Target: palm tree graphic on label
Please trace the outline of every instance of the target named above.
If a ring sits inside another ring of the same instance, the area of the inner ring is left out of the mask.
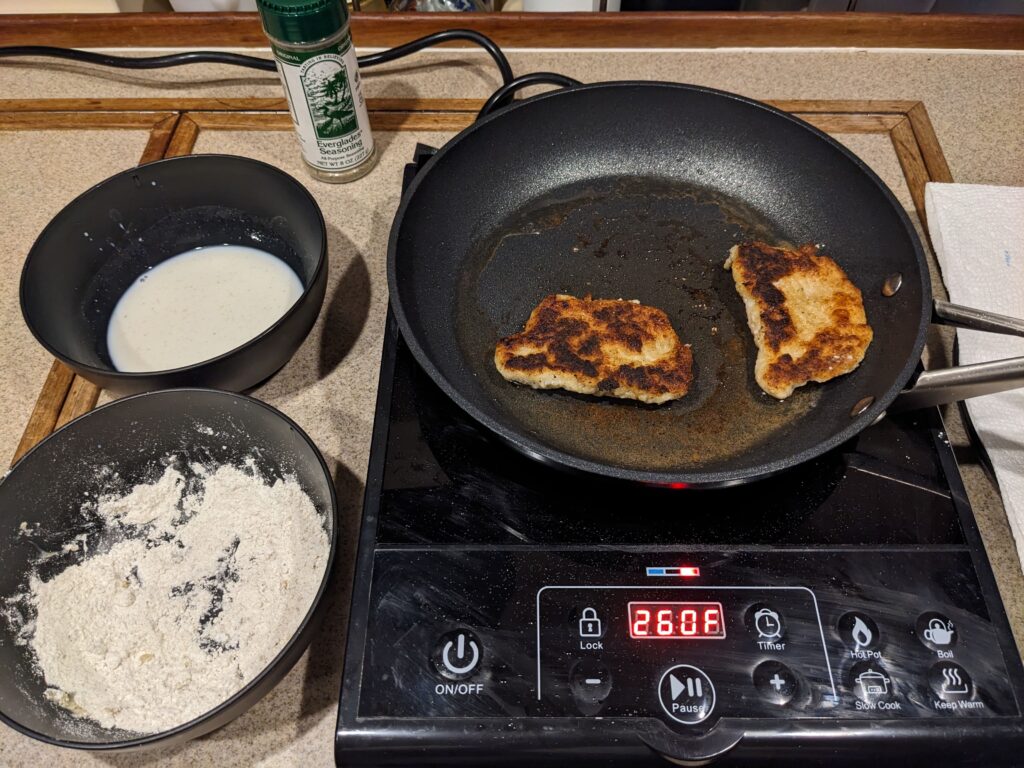
[[[300,77],[309,107],[313,124],[318,138],[324,139],[338,138],[354,131],[358,126],[351,92],[345,67],[339,62],[333,59],[316,61],[302,70]]]

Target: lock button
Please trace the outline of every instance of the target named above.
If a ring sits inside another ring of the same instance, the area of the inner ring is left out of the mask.
[[[599,638],[603,635],[601,619],[598,616],[596,609],[592,607],[587,607],[583,609],[581,617],[579,621],[579,636],[582,638]]]

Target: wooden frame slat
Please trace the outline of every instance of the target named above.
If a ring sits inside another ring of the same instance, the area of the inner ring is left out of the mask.
[[[891,130],[889,134],[902,169],[916,210],[923,225],[926,225],[924,198],[924,187],[927,182],[933,180],[929,174],[928,169],[909,119],[904,118]]]
[[[76,374],[55,423],[55,430],[60,428],[76,418],[85,414],[95,407],[101,392],[101,388],[84,378]]]
[[[55,430],[58,418],[75,376],[72,370],[59,361],[54,360],[36,402],[11,461],[12,464],[16,462],[35,445]]]
[[[978,14],[814,13],[714,12],[672,13],[643,13],[447,14],[443,13],[353,14],[352,34],[358,45],[390,47],[436,31],[458,27],[479,30],[503,46],[635,48],[662,47],[807,47],[816,46],[1024,50],[1024,17]],[[145,14],[32,15],[0,17],[0,38],[8,45],[50,45],[84,47],[150,47],[175,46],[268,47],[256,13]]]
[[[24,130],[28,129],[47,130],[115,129],[151,129],[157,122],[176,116],[172,113],[99,112],[55,111],[50,112],[14,111],[0,113],[0,130]]]
[[[775,100],[769,99],[764,102],[781,110],[792,113],[814,113],[859,114],[871,113],[882,114],[898,114],[902,116],[920,102],[909,100],[799,100],[789,99]]]
[[[166,150],[164,157],[176,157],[191,154],[199,133],[199,126],[189,114],[182,114],[171,137],[169,145]]]
[[[882,133],[890,131],[901,121],[907,119],[901,114],[805,113],[796,113],[799,117],[825,132],[838,133]]]
[[[907,110],[907,117],[911,125],[929,175],[933,181],[942,182],[952,182],[953,178],[927,112],[923,103],[917,102]]]
[[[71,128],[149,128],[150,135],[139,163],[191,153],[203,130],[251,130],[284,131],[292,129],[284,99],[171,99],[8,100],[0,101],[0,129]],[[924,223],[924,185],[929,181],[953,180],[923,103],[910,101],[834,101],[781,100],[768,103],[796,114],[821,129],[835,133],[874,133],[890,136],[918,214]],[[101,390],[55,360],[41,390],[14,457],[15,461],[50,432],[94,408]],[[422,130],[457,131],[470,124],[483,101],[478,99],[370,99],[372,125],[380,131]]]

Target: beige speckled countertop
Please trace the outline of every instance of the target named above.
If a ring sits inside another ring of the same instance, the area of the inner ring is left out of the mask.
[[[1024,186],[1024,153],[1019,118],[1024,112],[1024,54],[1002,52],[906,51],[835,49],[718,49],[662,51],[509,51],[515,71],[554,70],[586,80],[642,78],[687,81],[770,99],[896,99],[924,101],[956,181]],[[368,455],[386,300],[385,239],[399,197],[401,172],[416,142],[439,145],[449,134],[409,131],[377,134],[382,152],[379,166],[364,180],[341,187],[308,182],[329,221],[331,274],[326,303],[318,325],[286,369],[254,393],[295,418],[317,442],[337,476],[343,522],[342,561],[350,569]],[[0,375],[0,455],[11,456],[51,361],[25,329],[18,310],[17,283],[23,257],[43,225],[70,199],[100,179],[137,162],[148,137],[136,130],[0,131],[0,211],[0,342],[4,351]],[[225,765],[330,765],[347,613],[347,593],[334,596],[327,621],[304,658],[280,685],[243,717],[217,732],[175,750],[123,756],[92,756],[45,746],[0,727],[0,765]],[[280,97],[276,76],[214,65],[131,73],[60,63],[0,62],[0,94],[5,98],[160,97],[167,96]],[[499,82],[485,55],[445,49],[365,74],[369,97],[485,97]],[[997,491],[968,450],[961,448],[964,476],[1017,638],[1024,638],[1024,583]],[[195,150],[256,156],[303,178],[295,143],[289,132],[202,132]],[[884,135],[838,135],[882,176],[911,214],[913,206],[891,143]],[[967,444],[954,410],[950,415],[949,432],[959,446]]]

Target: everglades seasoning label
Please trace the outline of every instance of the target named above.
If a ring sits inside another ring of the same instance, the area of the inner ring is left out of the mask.
[[[304,53],[273,48],[304,158],[311,165],[324,170],[341,171],[357,166],[372,154],[373,142],[354,49],[347,38],[337,45]]]

